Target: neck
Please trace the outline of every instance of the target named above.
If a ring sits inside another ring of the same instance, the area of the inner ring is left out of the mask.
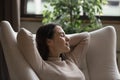
[[[58,53],[54,52],[50,52],[49,55],[49,57],[59,57],[61,55]]]
[[[59,57],[60,55],[60,54],[56,49],[52,48],[50,49],[48,50],[50,50],[49,57]]]

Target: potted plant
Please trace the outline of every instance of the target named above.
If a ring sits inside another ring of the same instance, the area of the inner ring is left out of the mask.
[[[68,33],[73,33],[77,32],[88,31],[102,27],[100,25],[100,19],[97,18],[95,14],[96,14],[100,15],[102,12],[102,5],[106,4],[107,1],[105,0],[45,0],[50,4],[46,4],[45,7],[46,8],[43,12],[43,23],[55,22],[59,24],[61,24],[61,25],[67,34]],[[87,17],[87,24],[85,20],[81,19],[81,16],[83,16]],[[51,5],[52,9],[49,8]]]

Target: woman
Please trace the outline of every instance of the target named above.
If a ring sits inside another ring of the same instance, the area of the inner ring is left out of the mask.
[[[41,26],[38,30],[36,34],[36,38],[37,46],[39,52],[43,60],[42,65],[41,73],[40,74],[40,78],[43,80],[85,80],[84,74],[83,74],[79,68],[82,57],[84,57],[86,50],[88,46],[89,38],[89,34],[87,32],[79,34],[74,34],[74,36],[72,37],[68,37],[65,33],[61,26],[57,25],[59,24],[49,23],[51,24],[48,24]]]

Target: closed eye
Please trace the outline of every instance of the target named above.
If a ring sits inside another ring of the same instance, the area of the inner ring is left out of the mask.
[[[61,37],[65,37],[65,33],[61,32],[60,35]]]
[[[65,37],[65,34],[63,33],[60,34],[61,37]]]

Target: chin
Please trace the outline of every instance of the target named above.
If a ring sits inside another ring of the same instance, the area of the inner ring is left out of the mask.
[[[67,48],[65,52],[66,53],[70,51],[70,48]]]

